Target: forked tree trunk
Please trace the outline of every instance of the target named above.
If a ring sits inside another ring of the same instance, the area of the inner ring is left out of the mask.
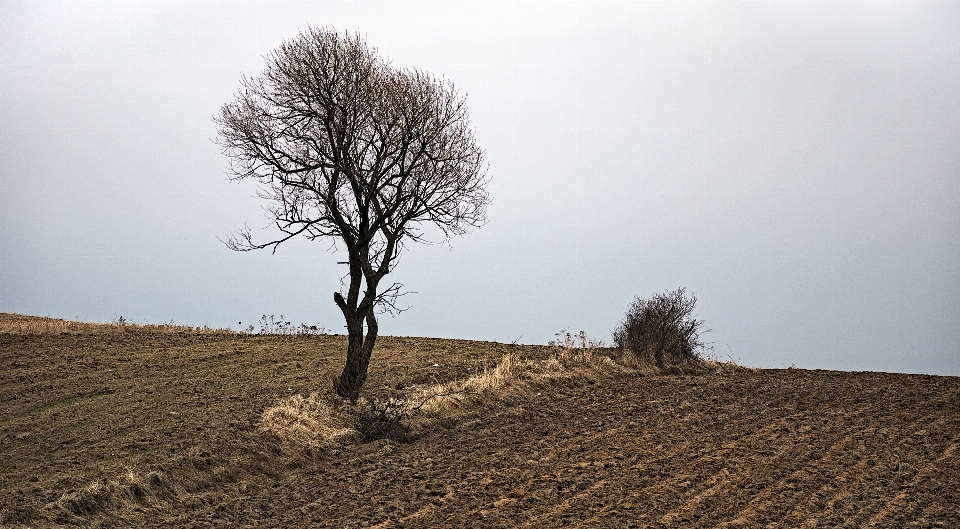
[[[342,372],[338,378],[334,380],[334,386],[338,396],[350,399],[353,403],[358,399],[360,391],[367,378],[367,372],[371,355],[377,338],[378,327],[374,311],[372,307],[365,318],[359,314],[347,320],[348,334],[348,347],[346,361]],[[364,334],[364,318],[366,322],[366,334]]]

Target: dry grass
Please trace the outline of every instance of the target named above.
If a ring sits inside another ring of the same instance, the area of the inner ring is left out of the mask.
[[[128,468],[124,474],[115,479],[110,480],[106,479],[95,481],[80,490],[64,493],[58,500],[47,507],[58,521],[67,523],[82,522],[84,518],[110,510],[121,509],[125,507],[155,505],[162,503],[176,496],[176,491],[165,475],[160,472],[151,472],[141,476]]]
[[[49,334],[114,334],[135,332],[172,333],[233,333],[228,329],[217,329],[206,326],[198,327],[183,325],[178,325],[173,323],[144,325],[130,323],[123,320],[107,324],[72,321],[54,318],[7,313],[0,313],[0,334],[28,335]]]
[[[567,379],[585,379],[596,380],[634,369],[614,361],[600,349],[590,348],[570,348],[558,347],[553,355],[544,360],[519,359],[510,354],[504,355],[496,365],[466,379],[437,384],[417,390],[410,400],[426,411],[437,412],[449,412],[468,406],[477,406],[484,396],[497,397],[497,393],[507,387],[527,386],[531,383]]]
[[[439,418],[451,418],[466,413],[481,413],[491,400],[501,399],[509,392],[532,393],[537,385],[565,380],[598,382],[621,374],[648,375],[660,374],[657,368],[642,361],[628,350],[622,353],[616,349],[595,347],[585,340],[575,343],[568,340],[555,342],[552,353],[545,359],[522,358],[510,353],[504,354],[494,366],[484,366],[477,372],[465,378],[409,388],[401,394],[374,400],[361,399],[354,405],[335,397],[312,393],[306,397],[295,395],[284,399],[263,411],[259,430],[276,434],[287,453],[309,452],[366,439],[367,435],[356,429],[364,423],[363,417],[377,411],[384,412],[394,418],[393,425],[405,428],[425,428]],[[733,362],[724,362],[712,357],[699,362],[701,372],[731,373],[745,369]],[[391,432],[379,432],[385,436]]]
[[[263,412],[259,427],[260,431],[274,433],[280,439],[283,450],[289,453],[307,450],[313,451],[356,439],[357,431],[349,426],[351,410],[345,409],[350,406],[343,402],[331,402],[333,398],[325,398],[318,393],[312,393],[308,396],[296,395],[289,396]]]
[[[389,431],[379,431],[374,437],[359,431],[365,422],[362,418],[377,414],[392,417],[391,424],[399,428],[425,428],[442,418],[453,418],[466,413],[481,414],[492,400],[502,399],[507,393],[534,393],[536,385],[565,380],[597,382],[620,374],[657,375],[657,369],[640,361],[628,351],[622,354],[613,349],[574,345],[568,342],[557,342],[551,355],[544,359],[522,358],[510,353],[504,354],[494,366],[484,366],[477,372],[465,378],[410,388],[402,394],[370,401],[362,398],[354,406],[334,397],[313,393],[306,397],[296,395],[283,399],[263,412],[259,430],[274,433],[287,453],[313,452],[360,440],[389,436]],[[743,368],[731,363],[711,359],[703,361],[702,371],[732,372]]]
[[[391,413],[401,413],[403,421],[397,421],[397,425],[421,427],[432,423],[432,419],[455,416],[465,412],[481,413],[488,400],[502,398],[506,392],[532,392],[535,385],[560,380],[585,380],[598,381],[618,374],[639,372],[636,368],[614,360],[608,355],[613,350],[588,347],[569,347],[557,346],[548,358],[541,360],[521,358],[509,353],[502,356],[493,367],[485,366],[476,373],[465,378],[418,387],[412,387],[402,394],[379,401],[369,401],[362,398],[354,405],[334,397],[313,393],[308,396],[295,395],[283,399],[263,412],[259,427],[261,431],[275,433],[287,453],[312,452],[359,440],[364,437],[356,428],[359,423],[357,418],[370,411],[372,405],[388,403]]]
[[[435,384],[426,387],[416,388],[408,398],[411,406],[428,412],[451,411],[463,406],[480,395],[497,391],[505,387],[519,382],[519,374],[523,369],[524,362],[515,360],[512,355],[507,354],[492,368],[485,366],[482,371],[465,379]]]

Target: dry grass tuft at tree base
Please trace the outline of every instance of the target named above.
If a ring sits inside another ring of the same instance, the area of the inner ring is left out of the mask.
[[[118,328],[0,314],[0,525],[7,527],[204,527],[216,525],[274,527],[696,527],[809,526],[960,527],[960,381],[957,377],[795,370],[752,370],[719,363],[694,375],[656,375],[618,359],[614,351],[383,336],[374,353],[365,393],[368,403],[401,402],[408,407],[428,402],[409,414],[405,436],[364,442],[355,422],[361,409],[339,409],[328,387],[344,361],[345,336],[252,335],[129,325]],[[284,439],[269,422],[289,422],[300,415],[335,428],[316,438],[317,424]],[[296,413],[271,417],[269,411],[286,401]],[[324,405],[345,423],[325,422]]]

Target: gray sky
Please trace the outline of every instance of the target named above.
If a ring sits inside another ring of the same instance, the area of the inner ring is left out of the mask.
[[[240,328],[269,313],[342,331],[343,320],[331,298],[345,269],[324,245],[303,241],[282,246],[277,252],[232,253],[217,241],[244,224],[267,226],[252,183],[228,183],[211,118],[237,91],[241,74],[257,75],[267,53],[311,24],[359,32],[395,65],[418,67],[450,80],[466,95],[478,141],[487,151],[493,201],[486,226],[445,246],[410,246],[392,276],[413,291],[408,312],[381,321],[381,333],[543,343],[563,328],[607,339],[633,298],[683,286],[696,294],[717,355],[755,366],[897,371],[960,375],[960,2],[666,2],[623,3],[451,2],[5,2],[0,3],[0,311],[86,320],[189,323]]]

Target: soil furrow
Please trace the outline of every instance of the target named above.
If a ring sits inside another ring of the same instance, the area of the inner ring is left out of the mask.
[[[730,523],[753,525],[760,524],[770,519],[769,511],[775,511],[773,518],[780,520],[783,527],[789,527],[792,521],[798,523],[811,512],[801,507],[818,492],[823,490],[822,482],[829,478],[829,473],[825,475],[822,469],[833,465],[823,464],[862,459],[869,456],[869,452],[861,451],[851,447],[858,437],[873,429],[872,425],[866,427],[860,419],[849,429],[842,433],[842,437],[822,453],[815,449],[809,451],[810,455],[821,454],[815,457],[803,458],[797,457],[794,461],[803,463],[802,467],[777,481],[767,490],[755,497],[743,512]],[[917,430],[930,416],[909,424],[908,429]],[[776,502],[781,505],[780,509],[771,508]],[[797,498],[795,503],[789,503],[789,498]],[[866,412],[861,415],[861,419],[870,414]],[[791,494],[784,494],[787,489]],[[814,493],[813,488],[819,489]]]
[[[908,499],[920,482],[928,478],[937,471],[944,462],[958,457],[957,451],[960,446],[960,435],[957,435],[937,459],[924,465],[910,482],[883,505],[879,510],[868,522],[869,527],[883,525],[895,512],[902,512],[907,508]]]

